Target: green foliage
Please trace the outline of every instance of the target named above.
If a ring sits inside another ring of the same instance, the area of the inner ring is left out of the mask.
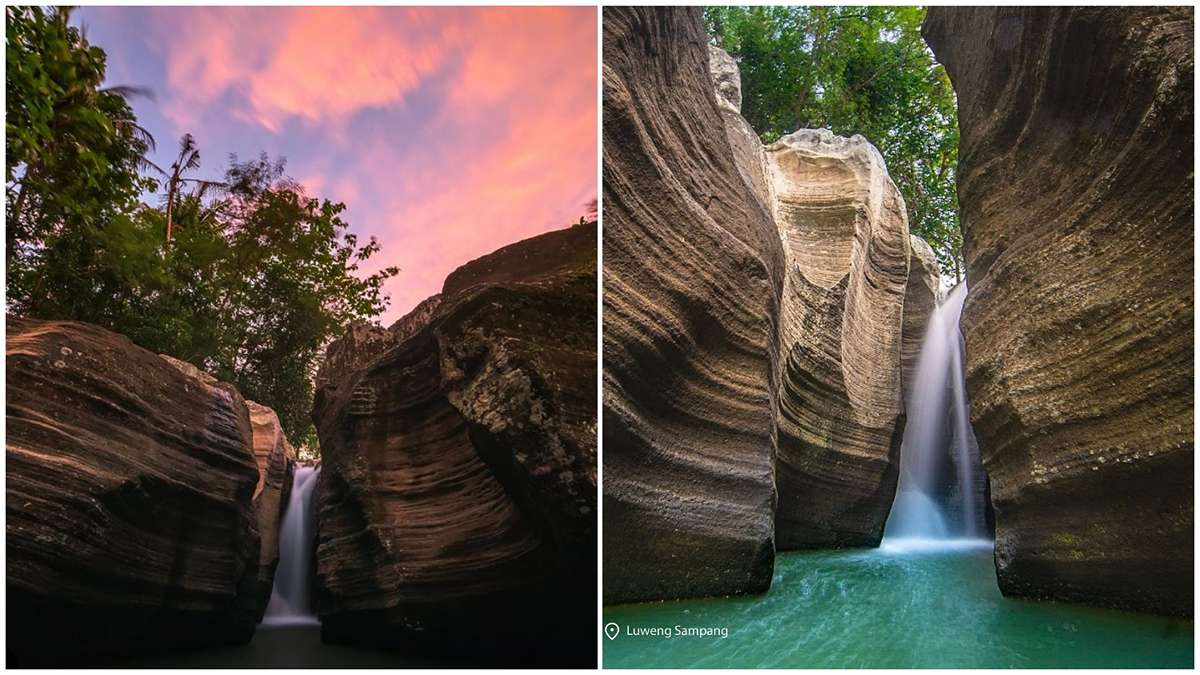
[[[30,317],[88,321],[122,333],[144,348],[176,356],[236,385],[246,397],[274,408],[293,444],[315,447],[308,416],[313,394],[313,375],[325,345],[354,320],[371,320],[387,307],[382,284],[398,271],[391,267],[366,276],[359,267],[380,249],[374,238],[361,245],[341,217],[345,205],[313,197],[285,174],[283,160],[230,161],[223,183],[186,178],[183,171],[198,169],[199,153],[189,135],[181,143],[181,159],[165,173],[144,159],[153,141],[139,126],[125,98],[129,89],[103,89],[105,55],[68,24],[67,10],[7,8],[7,310]],[[159,186],[139,171],[152,169],[164,177],[170,195],[159,208],[141,203],[140,195]],[[167,242],[168,217],[173,221],[173,234]]]
[[[844,136],[862,134],[882,152],[892,177],[907,203],[910,230],[929,241],[947,275],[960,269],[961,240],[955,184],[958,138],[956,99],[948,77],[924,43],[919,30],[925,11],[917,7],[757,7],[707,7],[704,14],[712,40],[739,61],[743,92],[742,113],[767,144],[798,128],[824,128]]]
[[[107,224],[135,207],[139,193],[155,185],[137,172],[152,141],[138,126],[121,92],[99,88],[105,73],[105,52],[89,45],[78,30],[68,25],[68,9],[47,12],[35,7],[7,7],[6,12],[6,254],[9,307],[30,313],[36,306],[75,306],[84,301],[76,295],[88,286],[111,284],[95,246]],[[40,275],[46,256],[60,261],[54,275]]]

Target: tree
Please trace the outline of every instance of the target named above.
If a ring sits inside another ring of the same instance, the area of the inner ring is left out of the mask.
[[[312,437],[309,419],[314,371],[325,346],[353,321],[376,318],[388,303],[382,284],[398,272],[393,266],[365,275],[359,267],[380,250],[374,238],[362,245],[340,217],[346,206],[314,197],[286,175],[283,160],[231,161],[222,183],[187,177],[200,166],[200,153],[192,136],[185,135],[170,171],[162,171],[145,159],[153,140],[142,130],[125,98],[139,91],[129,87],[103,88],[105,54],[68,23],[68,11],[9,7],[7,13],[6,285],[9,311],[36,318],[88,321],[122,333],[144,348],[178,357],[237,385],[246,397],[275,408],[290,439],[299,446]],[[159,185],[139,172],[155,171],[165,179],[166,195],[161,208],[142,203],[140,196]]]
[[[6,249],[8,308],[27,313],[62,307],[67,313],[78,307],[83,286],[109,282],[96,253],[108,223],[135,208],[139,194],[155,184],[138,173],[153,139],[138,125],[125,97],[137,91],[131,87],[102,88],[106,59],[103,50],[89,45],[80,31],[69,25],[69,9],[46,10],[36,7],[7,7],[6,12]]]
[[[910,229],[930,242],[944,271],[961,269],[961,235],[955,189],[958,139],[956,99],[948,77],[924,43],[919,30],[925,10],[915,7],[759,7],[706,7],[705,16],[712,39],[739,61],[743,91],[742,113],[767,144],[798,128],[825,128],[843,136],[861,134],[878,147],[907,205]]]
[[[313,376],[326,345],[354,321],[368,320],[385,310],[387,299],[382,290],[384,282],[399,271],[391,266],[369,275],[360,275],[360,265],[381,249],[374,237],[361,246],[340,216],[346,205],[308,196],[304,188],[286,175],[283,160],[272,161],[264,155],[253,161],[240,162],[233,158],[225,176],[226,194],[211,225],[197,224],[198,234],[187,237],[189,255],[198,243],[208,248],[204,233],[218,231],[224,250],[211,272],[221,292],[215,308],[218,348],[202,357],[205,369],[236,384],[246,397],[271,405],[279,415],[283,427],[298,445],[309,425],[308,417],[313,393]]]
[[[165,244],[169,247],[173,234],[175,205],[182,187],[189,183],[195,186],[198,196],[202,199],[205,193],[211,190],[220,190],[227,187],[224,183],[194,178],[184,177],[185,172],[198,169],[200,165],[200,154],[193,137],[189,132],[180,138],[180,149],[177,158],[170,166],[170,171],[165,171],[147,160],[145,164],[161,175],[166,181],[165,208]]]

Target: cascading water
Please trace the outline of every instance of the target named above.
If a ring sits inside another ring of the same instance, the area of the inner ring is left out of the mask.
[[[901,468],[895,501],[885,528],[884,543],[919,540],[977,540],[985,536],[983,496],[983,477],[978,470],[978,450],[970,424],[963,365],[964,344],[958,323],[967,291],[965,282],[952,290],[933,314],[927,327],[907,403],[907,423],[901,449]],[[947,468],[952,462],[954,470],[953,481],[946,481]]]
[[[315,535],[313,503],[313,496],[320,472],[320,468],[308,467],[298,467],[295,471],[293,485],[280,530],[279,539],[280,559],[275,574],[272,593],[263,621],[267,624],[313,623],[317,621],[311,607],[310,596],[310,571]]]

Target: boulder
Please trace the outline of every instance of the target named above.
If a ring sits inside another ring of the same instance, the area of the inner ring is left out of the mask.
[[[756,160],[751,152],[739,168],[724,121],[710,74],[710,56],[700,8],[606,7],[603,20],[604,360],[604,599],[606,603],[757,592],[768,589],[773,572],[775,487],[772,419],[776,344],[777,291],[782,270],[782,247],[768,208],[742,174]]]
[[[766,147],[774,214],[786,259],[779,327],[781,366],[777,434],[778,454],[776,471],[779,499],[775,528],[779,549],[875,546],[879,543],[896,488],[904,423],[901,383],[903,309],[909,278],[910,243],[904,200],[889,177],[881,154],[861,136],[843,138],[824,130],[799,130]]]
[[[251,427],[251,444],[258,472],[258,479],[253,495],[253,501],[258,531],[261,539],[255,589],[253,593],[256,600],[256,621],[261,621],[271,596],[275,572],[279,559],[279,531],[292,486],[296,457],[295,451],[285,436],[277,415],[273,409],[249,400],[244,400]],[[222,385],[215,377],[190,363],[161,353],[159,356],[184,374],[196,380],[195,386],[220,389]]]
[[[575,227],[524,240],[466,265],[449,277],[437,302],[425,304],[370,341],[352,334],[330,348],[330,358],[360,366],[329,370],[336,375],[318,390],[313,415],[321,445],[322,469],[317,489],[317,608],[327,641],[432,650],[451,655],[484,652],[507,665],[554,664],[592,667],[595,663],[596,465],[596,228]]]
[[[86,323],[21,319],[6,318],[6,470],[7,652],[9,665],[94,664],[96,659],[135,652],[245,642],[252,636],[258,613],[256,590],[260,541],[253,500],[260,475],[253,452],[251,421],[240,395],[231,385],[201,382],[119,335]]]
[[[964,253],[970,290],[962,321],[967,347],[967,379],[975,431],[989,479],[996,526],[995,558],[1000,588],[1006,595],[1071,601],[1189,617],[1193,614],[1194,216],[1193,9],[1189,7],[931,8],[922,31],[957,90],[961,136],[958,191],[965,228]]]

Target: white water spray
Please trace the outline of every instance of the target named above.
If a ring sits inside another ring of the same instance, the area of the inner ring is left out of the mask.
[[[907,404],[907,423],[902,444],[900,476],[894,504],[885,528],[884,547],[905,548],[907,543],[978,539],[985,536],[983,497],[983,477],[977,469],[978,451],[970,424],[963,365],[964,345],[958,322],[966,295],[965,282],[954,289],[932,315],[925,334]],[[939,474],[951,455],[955,466],[957,489],[949,497],[939,485]],[[947,415],[952,416],[953,426],[947,426]]]
[[[315,533],[314,510],[314,494],[320,469],[311,467],[298,467],[295,472],[292,489],[279,534],[280,559],[275,573],[273,590],[263,621],[267,624],[316,623],[316,617],[311,606],[309,587],[311,582],[310,565],[312,559]]]

